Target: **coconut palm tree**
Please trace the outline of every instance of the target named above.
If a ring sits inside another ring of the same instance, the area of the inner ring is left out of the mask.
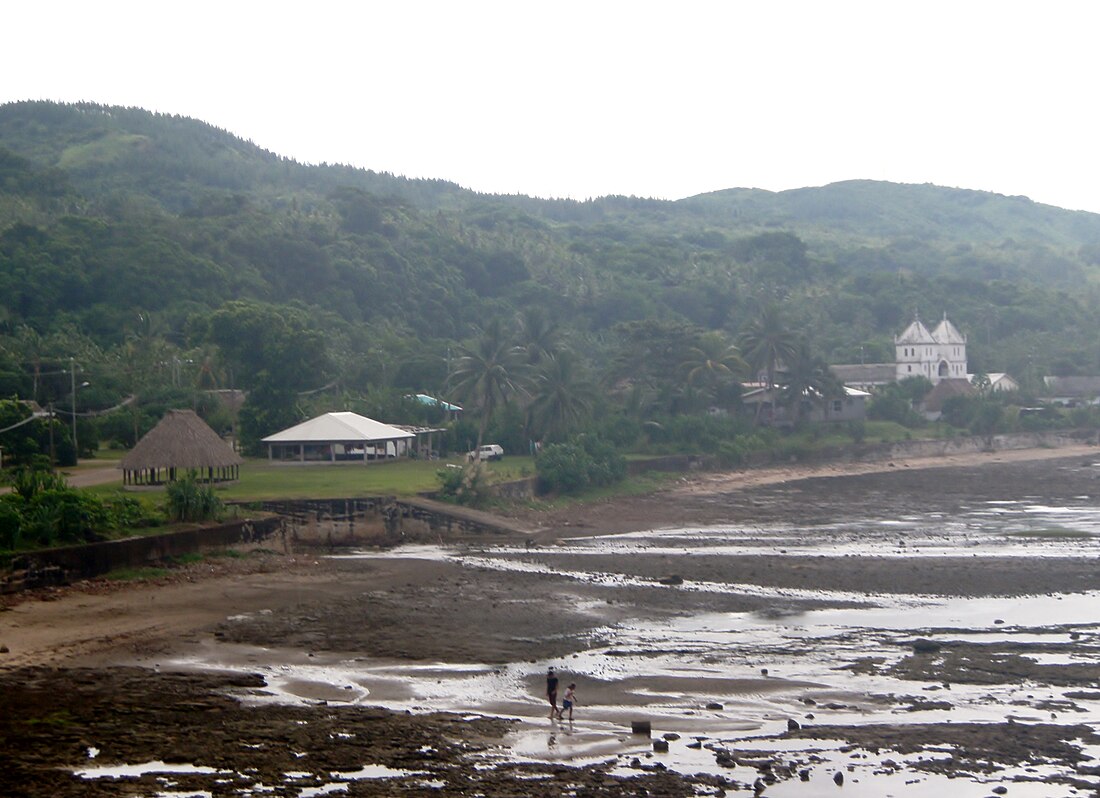
[[[764,373],[768,390],[775,387],[775,375],[780,366],[794,357],[797,347],[797,338],[784,324],[777,306],[769,305],[762,309],[758,316],[751,320],[740,336],[738,341],[743,356],[757,375]]]
[[[512,344],[499,320],[492,320],[472,346],[459,348],[460,353],[448,377],[448,386],[453,396],[479,412],[480,422],[477,443],[479,448],[494,413],[512,397],[524,393],[525,350]]]
[[[682,365],[688,386],[699,389],[708,398],[713,399],[717,396],[722,386],[749,372],[748,364],[743,359],[737,346],[729,344],[717,333],[702,336],[697,346],[691,348],[688,353],[688,358]]]
[[[577,357],[571,351],[563,350],[545,361],[534,381],[534,397],[530,407],[531,426],[547,436],[562,436],[586,418],[591,412],[597,397],[595,385],[585,374]]]
[[[796,424],[801,420],[803,403],[822,404],[844,396],[844,387],[842,381],[832,373],[826,361],[812,349],[808,341],[803,339],[798,342],[794,353],[785,363],[776,376],[780,385],[779,398],[780,402],[793,412],[793,419]]]
[[[553,357],[561,348],[561,328],[542,307],[531,307],[523,310],[516,317],[518,339],[525,352],[527,364],[534,365],[549,357]]]

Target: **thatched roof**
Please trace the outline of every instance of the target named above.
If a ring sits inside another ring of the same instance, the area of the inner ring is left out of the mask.
[[[179,468],[186,469],[215,468],[239,465],[245,462],[192,410],[169,410],[162,420],[121,460],[120,468],[130,471],[153,468]]]

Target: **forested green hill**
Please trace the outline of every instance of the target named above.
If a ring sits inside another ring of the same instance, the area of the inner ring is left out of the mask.
[[[1011,371],[1030,381],[1043,373],[1100,373],[1100,290],[1100,215],[1056,209],[1021,198],[929,186],[857,181],[783,192],[733,189],[674,202],[613,196],[585,202],[478,194],[441,180],[414,180],[335,165],[305,166],[198,121],[125,108],[31,102],[0,106],[0,349],[12,374],[43,352],[82,351],[123,359],[126,342],[154,337],[183,352],[209,344],[210,318],[229,301],[245,300],[295,308],[300,319],[327,339],[327,373],[363,390],[372,383],[428,390],[441,385],[448,350],[496,318],[509,321],[525,309],[538,308],[552,318],[594,371],[605,375],[637,339],[624,339],[625,323],[653,320],[717,331],[730,341],[762,306],[772,303],[833,363],[892,358],[891,337],[918,311],[927,318],[947,313],[971,339],[972,368]]]

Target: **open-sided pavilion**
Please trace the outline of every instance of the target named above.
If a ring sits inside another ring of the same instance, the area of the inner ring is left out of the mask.
[[[331,462],[361,460],[365,463],[392,458],[408,454],[417,437],[415,433],[382,423],[350,411],[325,413],[324,414],[262,439],[267,446],[270,461],[306,462]]]

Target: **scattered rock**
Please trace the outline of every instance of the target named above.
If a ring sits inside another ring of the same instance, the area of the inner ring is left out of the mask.
[[[795,731],[801,728],[801,726],[798,722],[793,719],[787,719],[787,727],[788,731]]]
[[[662,753],[667,753],[669,750],[669,742],[664,739],[653,740],[652,747],[655,752]]]
[[[706,704],[705,708],[709,710],[721,710],[725,707],[722,703],[716,702],[711,702]]]
[[[4,654],[9,653],[9,648],[5,645],[0,645],[0,654]]]
[[[912,648],[915,653],[934,653],[940,651],[942,647],[938,642],[922,638],[920,638],[912,642]]]
[[[658,582],[663,585],[668,585],[673,586],[682,585],[684,581],[683,577],[679,575],[669,575],[659,579]]]
[[[639,735],[651,735],[651,721],[632,721],[631,726],[632,734]]]
[[[843,785],[844,781],[844,774],[838,771],[834,774],[833,779],[834,783],[839,786]]]
[[[664,740],[673,741],[679,740],[682,737],[677,733],[669,732],[662,735]]]
[[[996,625],[1001,625],[1005,623],[1006,622],[1002,619],[995,619],[993,623]]]

